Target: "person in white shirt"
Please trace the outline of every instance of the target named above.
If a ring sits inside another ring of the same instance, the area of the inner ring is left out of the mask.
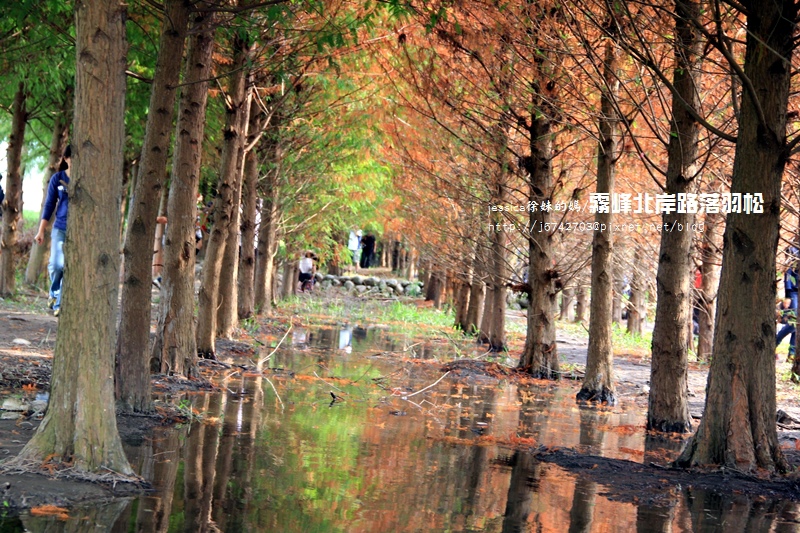
[[[357,269],[359,262],[361,239],[362,234],[361,230],[351,230],[349,235],[348,244],[348,248],[351,252],[353,263]]]
[[[311,292],[313,285],[313,277],[315,272],[314,257],[313,252],[308,251],[299,263],[299,287],[301,292]]]

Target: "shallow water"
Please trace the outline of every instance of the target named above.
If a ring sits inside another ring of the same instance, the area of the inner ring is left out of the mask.
[[[230,374],[224,393],[187,395],[196,411],[204,414],[204,420],[176,429],[160,429],[147,441],[126,449],[133,466],[157,489],[153,494],[115,505],[72,510],[69,521],[23,516],[20,524],[0,520],[0,531],[21,531],[22,524],[31,531],[194,532],[383,532],[486,531],[490,532],[689,531],[798,531],[798,503],[717,494],[666,485],[632,502],[615,500],[607,487],[553,464],[539,462],[532,453],[514,450],[510,445],[568,447],[593,455],[636,461],[663,461],[674,455],[679,443],[653,443],[643,431],[644,413],[631,405],[605,409],[576,406],[574,397],[578,384],[542,382],[521,386],[490,379],[442,377],[437,358],[452,358],[455,352],[476,355],[472,347],[453,341],[426,343],[378,329],[330,327],[294,330],[281,349],[265,364],[271,369],[262,375]]]

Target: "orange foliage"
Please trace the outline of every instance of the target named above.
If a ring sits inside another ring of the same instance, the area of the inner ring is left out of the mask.
[[[36,507],[30,509],[30,514],[34,516],[56,516],[59,520],[66,521],[69,517],[68,511],[66,508],[58,507],[54,505],[44,505]]]

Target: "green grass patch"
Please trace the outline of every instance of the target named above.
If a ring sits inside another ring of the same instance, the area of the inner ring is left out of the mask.
[[[652,332],[646,330],[642,335],[629,333],[625,327],[615,323],[612,326],[612,346],[617,350],[635,351],[643,350],[649,353],[651,349],[652,341]]]
[[[454,332],[454,317],[451,311],[438,310],[430,307],[421,307],[401,301],[390,302],[383,300],[359,299],[345,299],[334,296],[310,297],[303,295],[297,295],[280,302],[278,307],[282,313],[294,314],[309,318],[314,317],[335,321],[357,322],[386,325],[393,331],[416,334],[421,326],[434,335],[446,335]]]
[[[23,220],[25,228],[33,228],[35,231],[38,227],[38,225],[40,218],[40,213],[37,211],[23,210]]]
[[[624,324],[615,324],[612,324],[612,345],[615,351],[621,353],[636,351],[645,351],[649,353],[652,342],[652,332],[646,331],[641,335],[628,333]],[[556,330],[581,338],[588,340],[588,330],[580,323],[561,321],[557,321]]]

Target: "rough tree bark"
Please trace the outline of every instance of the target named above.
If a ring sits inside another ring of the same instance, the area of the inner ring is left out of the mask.
[[[575,322],[583,322],[585,318],[585,314],[587,306],[588,294],[587,287],[584,285],[582,285],[577,288],[576,292],[577,294],[576,299],[575,318]]]
[[[704,414],[698,429],[677,461],[681,465],[725,465],[746,471],[753,471],[760,468],[770,472],[787,470],[787,463],[779,446],[775,422],[776,410],[775,372],[775,321],[774,316],[776,257],[780,220],[781,182],[788,154],[786,139],[787,109],[792,70],[791,65],[798,5],[792,0],[761,2],[751,0],[743,3],[747,11],[747,27],[744,65],[745,87],[742,98],[731,186],[732,193],[761,193],[763,197],[763,214],[730,213],[727,217],[713,355],[709,373]]]
[[[614,277],[612,231],[613,216],[610,204],[603,208],[599,208],[595,214],[595,224],[602,229],[593,231],[589,336],[585,377],[576,399],[580,401],[602,402],[612,405],[616,403],[613,376],[612,319],[612,306]],[[599,138],[596,193],[611,195],[614,190],[619,138],[619,117],[615,105],[619,90],[618,72],[619,46],[614,37],[606,37],[602,71],[603,83],[601,91],[601,116],[599,122]],[[607,20],[606,26],[612,34],[617,29],[613,11],[606,14]]]
[[[174,106],[191,6],[184,0],[169,0],[165,3],[159,48],[159,53],[151,91],[150,105],[142,148],[141,160],[131,203],[129,221],[123,248],[123,269],[124,275],[120,306],[126,311],[121,314],[116,351],[116,393],[118,409],[123,412],[152,412],[152,402],[150,382],[150,354],[149,349],[151,313],[152,253],[158,208],[165,179],[174,114]]]
[[[225,104],[226,112],[226,121],[223,132],[223,144],[220,177],[214,202],[214,226],[206,246],[201,285],[198,296],[197,351],[202,357],[214,358],[219,306],[219,293],[221,289],[233,293],[236,286],[224,287],[219,284],[225,250],[231,226],[238,216],[238,211],[234,213],[234,208],[238,209],[238,197],[241,174],[241,152],[244,144],[249,107],[246,64],[250,55],[251,46],[242,35],[235,35],[232,39],[232,48],[234,52],[234,62]]]
[[[559,367],[556,339],[555,315],[557,291],[555,282],[558,276],[553,267],[555,258],[554,233],[541,230],[551,222],[551,212],[538,209],[530,211],[530,222],[532,230],[529,236],[529,282],[531,286],[530,303],[527,315],[526,341],[518,366],[539,377],[556,378]],[[556,88],[539,87],[536,81],[536,107],[541,111],[531,116],[530,137],[531,156],[524,161],[529,181],[529,200],[539,206],[544,201],[548,201],[552,195],[554,182],[552,164],[552,157],[554,137],[553,122],[555,115],[554,103],[557,97]],[[545,60],[548,64],[552,59]]]
[[[257,228],[257,220],[260,215],[258,208],[258,186],[259,170],[258,151],[253,145],[258,142],[258,138],[261,133],[265,117],[263,113],[258,112],[255,100],[251,100],[245,158],[242,183],[242,212],[240,224],[241,240],[241,247],[239,260],[238,293],[238,319],[244,319],[254,315],[254,289],[256,258],[256,232],[261,228]]]
[[[508,280],[508,268],[506,260],[508,237],[506,231],[498,228],[491,236],[490,260],[491,264],[491,270],[489,274],[489,281],[492,285],[490,309],[489,349],[494,352],[503,352],[506,348],[506,339],[505,328],[507,303],[506,298],[506,284]],[[506,168],[500,170],[503,174],[497,184],[496,204],[501,205],[507,201]]]
[[[482,249],[480,241],[476,241],[472,261],[469,302],[464,323],[463,332],[470,335],[476,335],[479,330],[481,322],[486,293],[486,285],[483,280],[484,276],[483,272]]]
[[[657,275],[657,290],[656,313],[652,342],[652,356],[647,424],[649,430],[684,433],[692,429],[692,421],[688,409],[688,354],[692,323],[692,232],[688,231],[694,221],[694,214],[675,212],[662,215],[663,225],[679,225],[687,231],[662,232]],[[673,84],[675,92],[672,105],[671,133],[667,152],[668,158],[666,180],[667,193],[680,196],[693,191],[698,169],[696,163],[698,151],[699,126],[690,113],[700,107],[699,95],[700,67],[703,43],[693,25],[700,13],[700,3],[694,0],[677,0],[676,4]]]
[[[181,95],[168,203],[170,217],[165,240],[165,258],[158,318],[151,366],[158,371],[188,376],[197,376],[195,328],[193,313],[194,303],[196,198],[199,181],[208,87],[212,66],[212,54],[214,46],[214,14],[198,11],[191,16],[193,33],[188,46],[184,87]]]
[[[71,180],[69,186],[70,208],[65,250],[64,302],[56,342],[48,410],[36,433],[20,453],[17,460],[42,462],[54,457],[63,462],[71,462],[74,470],[113,472],[131,476],[132,470],[124,453],[117,429],[114,404],[113,355],[118,296],[119,249],[119,201],[123,166],[126,52],[127,48],[125,29],[126,10],[119,0],[96,0],[89,2],[79,0],[75,6],[76,36],[76,89]]]
[[[643,331],[642,303],[644,298],[644,281],[638,268],[634,267],[630,285],[631,293],[628,310],[627,329],[628,333],[641,336]],[[638,264],[640,256],[638,249],[634,254],[634,264]]]
[[[561,292],[561,302],[559,319],[571,322],[574,320],[575,311],[574,310],[574,290],[571,288],[564,288]]]
[[[713,345],[713,335],[716,313],[716,304],[722,254],[722,237],[724,229],[724,215],[717,213],[705,213],[703,239],[701,249],[701,266],[702,286],[700,292],[700,307],[698,343],[697,352],[699,361],[710,361]]]
[[[20,82],[17,89],[12,106],[12,120],[7,151],[7,166],[6,195],[3,205],[2,230],[0,234],[0,297],[8,297],[13,295],[16,287],[15,274],[15,265],[19,227],[22,221],[22,177],[21,173],[22,165],[22,155],[27,118],[26,102],[27,95],[24,83]]]
[[[277,169],[271,169],[260,185],[264,199],[261,216],[261,226],[258,239],[258,255],[256,259],[255,286],[255,308],[259,314],[267,314],[271,312],[273,296],[273,282],[275,267],[275,253],[277,249],[277,240],[279,189],[277,185]]]

